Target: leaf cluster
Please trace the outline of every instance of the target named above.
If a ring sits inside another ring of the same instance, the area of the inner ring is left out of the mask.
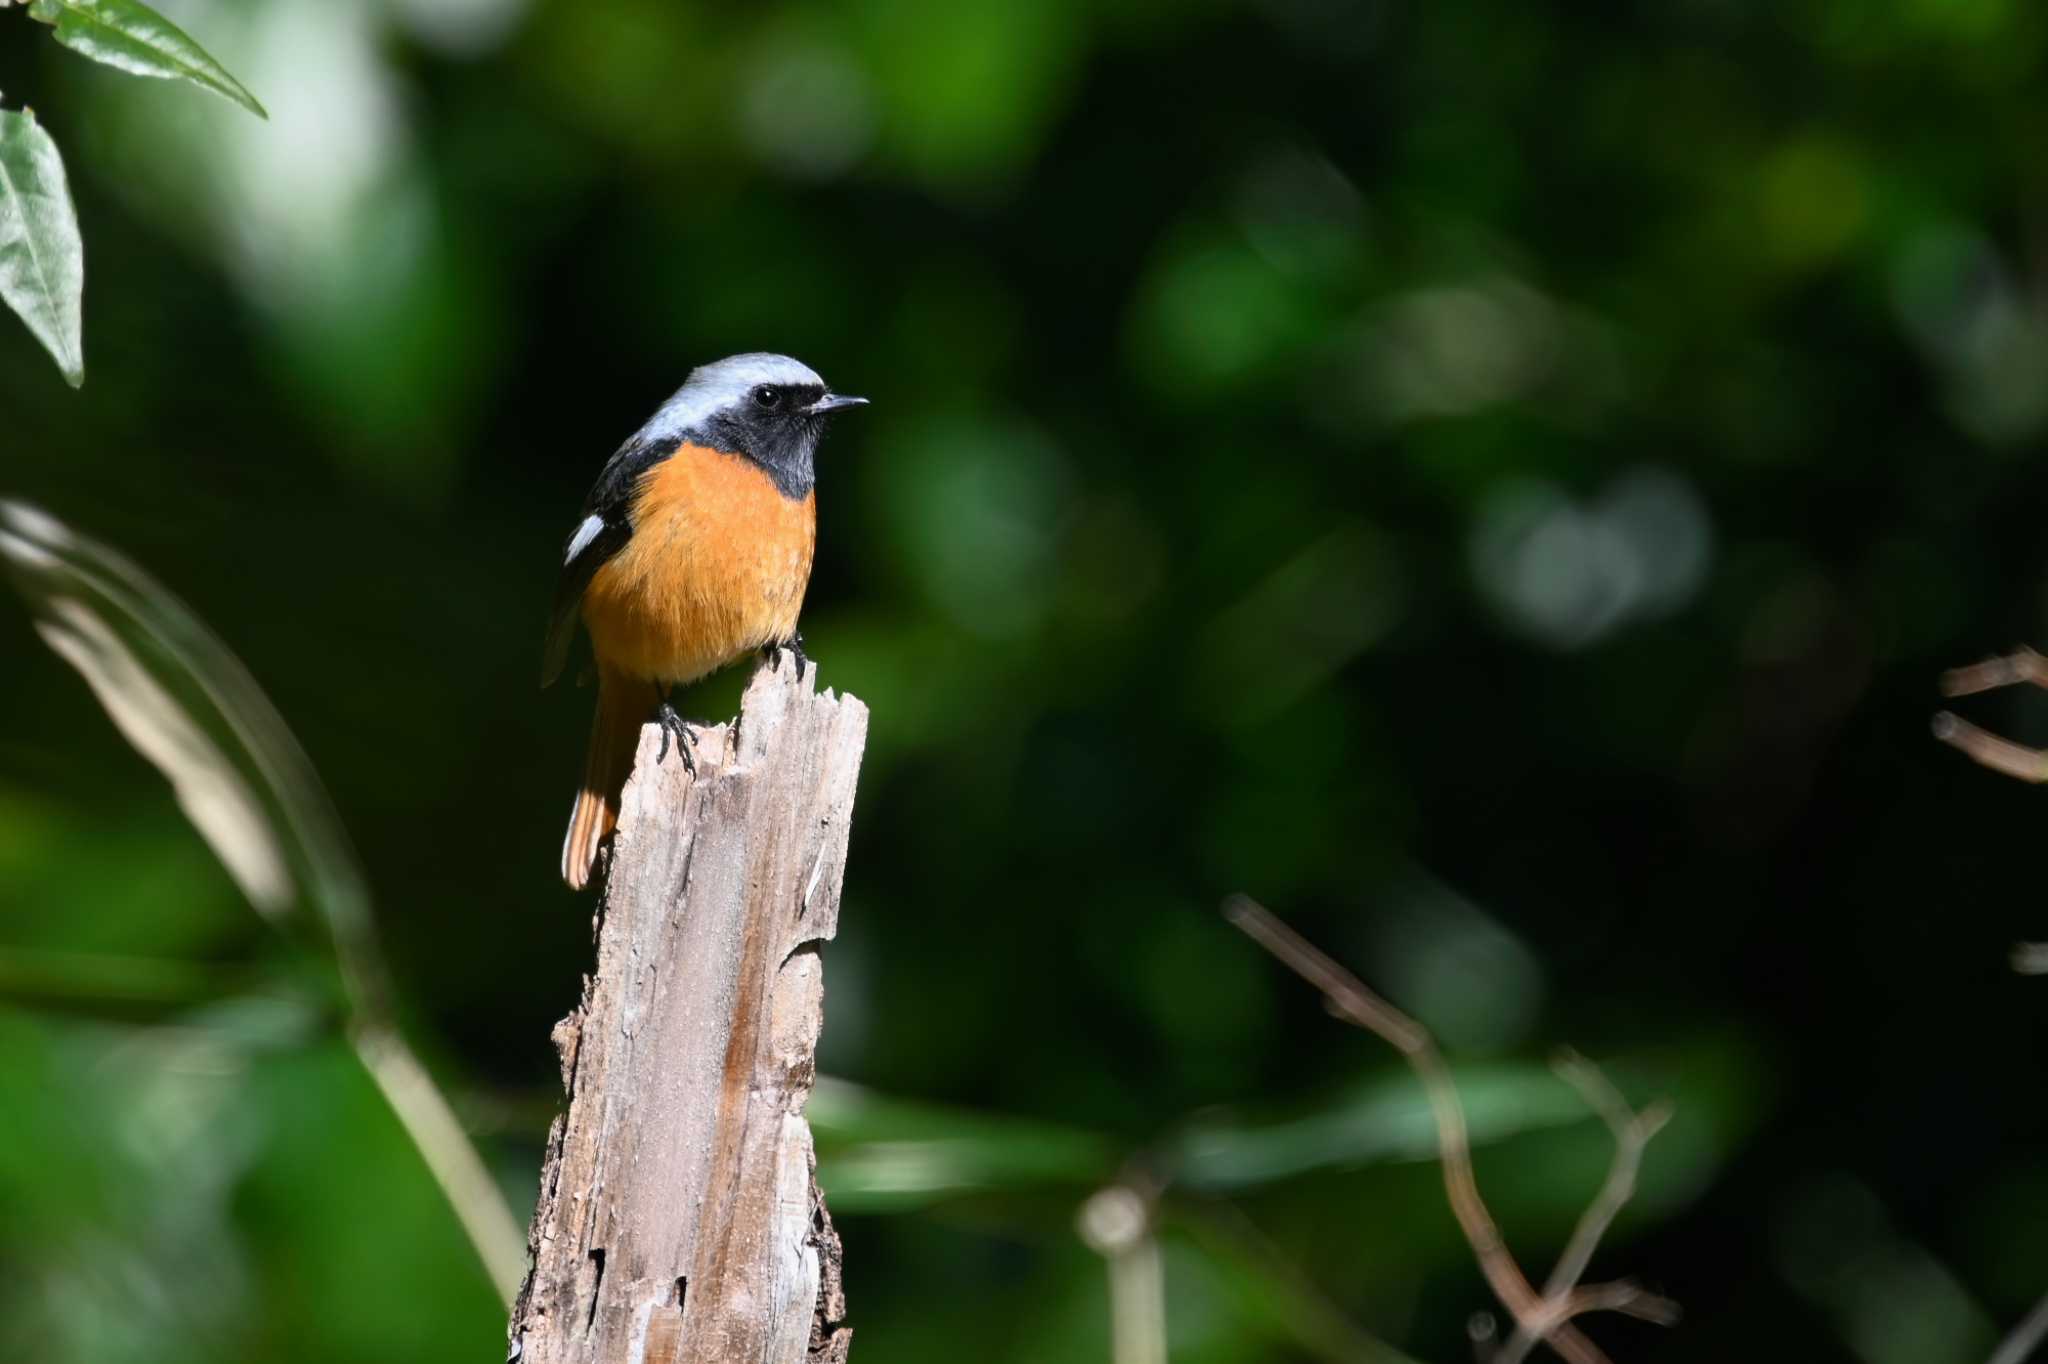
[[[82,312],[84,281],[83,243],[63,161],[53,138],[38,122],[32,110],[0,110],[0,297],[47,349],[73,388],[84,383]],[[261,103],[207,51],[164,16],[138,0],[28,0],[28,17],[50,26],[58,43],[95,61],[133,75],[187,81],[226,97],[259,117],[268,117]]]

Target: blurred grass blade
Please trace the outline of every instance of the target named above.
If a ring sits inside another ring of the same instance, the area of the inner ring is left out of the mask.
[[[0,110],[0,297],[23,321],[57,362],[67,381],[75,388],[83,384],[82,322],[83,246],[62,160],[53,140],[40,128],[32,112]]]
[[[30,16],[54,27],[57,42],[91,59],[123,71],[145,77],[186,80],[228,98],[258,116],[267,119],[267,112],[252,94],[195,41],[165,17],[138,0],[31,0]]]
[[[1117,1153],[1108,1140],[1087,1131],[1033,1120],[961,1111],[885,1097],[845,1081],[821,1076],[807,1111],[835,1209],[872,1212],[908,1211],[975,1194],[1087,1188],[1107,1179],[1116,1169]]]
[[[450,1205],[490,1279],[509,1307],[518,1290],[528,1262],[525,1233],[453,1108],[424,1065],[393,1028],[359,1029],[354,1040],[358,1056],[408,1133]]]
[[[305,755],[239,660],[178,600],[123,557],[26,504],[0,501],[0,561],[28,603],[45,641],[82,673],[118,728],[170,780],[178,799],[255,907],[273,919],[297,910],[318,914],[345,957],[367,951],[368,894],[339,822]]]
[[[1054,1188],[1088,1188],[1114,1176],[1121,1149],[1087,1130],[1002,1115],[966,1112],[887,1097],[842,1080],[820,1077],[809,1111],[822,1166],[830,1169],[833,1202],[863,1211],[902,1211],[928,1206],[960,1196]],[[1326,1169],[1347,1169],[1385,1162],[1434,1160],[1438,1152],[1435,1123],[1426,1094],[1403,1073],[1376,1076],[1299,1115],[1261,1119],[1208,1115],[1177,1133],[1154,1154],[1175,1185],[1208,1194],[1251,1189]],[[1588,1117],[1584,1104],[1541,1063],[1471,1067],[1459,1077],[1473,1143],[1481,1146],[1535,1131],[1583,1125]]]
[[[1210,1192],[1253,1188],[1320,1170],[1354,1168],[1387,1161],[1434,1160],[1438,1154],[1436,1126],[1426,1093],[1405,1074],[1387,1074],[1348,1090],[1326,1105],[1294,1117],[1267,1121],[1241,1121],[1222,1116],[1206,1119],[1184,1131],[1166,1150],[1166,1162],[1177,1183]],[[1529,1132],[1584,1123],[1586,1107],[1541,1064],[1507,1064],[1464,1068],[1457,1079],[1472,1144],[1485,1145]]]
[[[250,972],[208,963],[149,956],[46,950],[0,945],[0,1001],[90,1017],[128,1021],[164,1017],[238,998],[249,991]]]
[[[304,752],[244,666],[181,602],[123,557],[26,504],[0,500],[0,564],[28,602],[44,639],[83,675],[117,727],[170,781],[182,807],[256,907],[277,923],[318,927],[348,997],[350,1040],[457,1214],[493,1281],[509,1301],[525,1263],[524,1235],[477,1152],[395,1026],[387,974],[375,937],[366,885],[339,819]]]
[[[169,779],[180,807],[215,852],[251,903],[269,916],[283,912],[293,901],[293,881],[271,822],[253,792],[218,745],[194,723],[186,710],[147,672],[137,656],[100,617],[76,600],[50,600],[37,622],[37,629],[51,649],[80,672],[123,737]]]

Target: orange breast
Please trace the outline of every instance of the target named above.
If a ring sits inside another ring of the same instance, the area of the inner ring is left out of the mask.
[[[793,636],[812,565],[815,539],[815,494],[796,501],[783,495],[764,471],[743,457],[687,444],[644,476],[635,502],[633,535],[627,545],[592,576],[581,610],[599,660],[612,670],[663,683],[692,682],[751,650]]]

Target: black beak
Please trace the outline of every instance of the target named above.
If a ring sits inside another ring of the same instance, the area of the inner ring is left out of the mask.
[[[807,415],[817,416],[848,408],[867,405],[869,400],[863,397],[834,394],[829,392],[804,409]]]

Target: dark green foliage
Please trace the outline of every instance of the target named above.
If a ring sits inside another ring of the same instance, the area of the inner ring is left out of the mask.
[[[68,393],[23,333],[0,334],[0,484],[143,563],[236,649],[305,745],[363,854],[403,1018],[523,1210],[557,1088],[547,1037],[590,957],[589,911],[551,873],[586,731],[589,692],[530,686],[560,547],[597,466],[698,361],[747,348],[793,352],[876,405],[820,461],[821,554],[804,633],[826,679],[874,707],[840,940],[829,952],[821,1178],[842,1204],[858,1358],[1036,1363],[1108,1356],[1104,1267],[1074,1234],[1076,1208],[1129,1161],[1174,1177],[1163,1212],[1175,1364],[1374,1357],[1360,1331],[1430,1361],[1470,1358],[1464,1323],[1490,1301],[1446,1210],[1417,1090],[1380,1042],[1347,1030],[1214,914],[1225,892],[1249,890],[1438,1032],[1472,1102],[1480,1184],[1539,1281],[1600,1178],[1607,1137],[1543,1064],[1557,1042],[1600,1060],[1631,1099],[1677,1105],[1594,1275],[1639,1274],[1690,1310],[1677,1330],[1591,1322],[1618,1359],[1976,1360],[2048,1283],[2048,1106],[2036,1081],[2048,994],[2004,965],[2011,940],[2041,937],[2041,794],[1970,767],[1926,736],[1939,669],[2048,634],[2048,315],[2039,246],[2048,11],[2020,3],[1169,0],[730,4],[255,0],[209,9],[203,33],[270,105],[270,123],[78,62],[23,21],[0,46],[0,89],[60,127],[94,254],[92,390]],[[25,615],[0,603],[0,1162],[0,1344],[37,1361],[488,1356],[503,1322],[437,1191],[337,1038],[318,954],[269,930]],[[2043,697],[2014,693],[1969,712],[2032,743],[2048,738]],[[721,679],[686,708],[727,714],[738,683]]]

